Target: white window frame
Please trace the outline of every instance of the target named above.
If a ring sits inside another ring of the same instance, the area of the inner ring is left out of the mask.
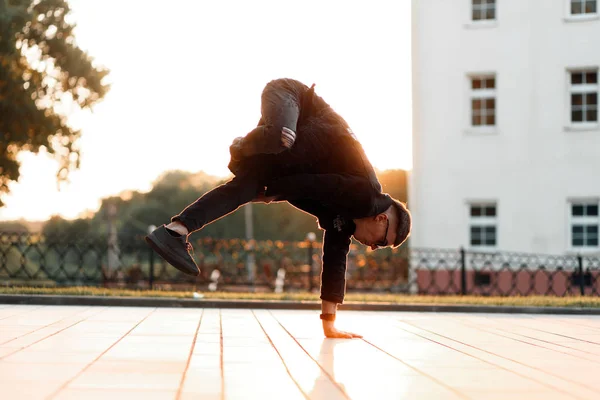
[[[480,29],[493,28],[497,27],[498,21],[498,0],[495,1],[495,19],[473,20],[472,15],[473,11],[473,7],[472,0],[463,0],[465,5],[464,9],[466,10],[465,15],[465,20],[464,27],[468,29]]]
[[[574,131],[597,130],[599,127],[600,115],[598,106],[600,102],[600,88],[598,81],[600,78],[600,73],[597,66],[593,67],[587,67],[571,68],[567,69],[566,80],[567,85],[566,102],[566,116],[567,120],[566,129],[568,131]],[[571,113],[572,111],[571,96],[572,94],[581,93],[585,94],[594,92],[597,94],[597,102],[596,106],[597,114],[597,120],[593,121],[573,122]],[[589,84],[573,85],[571,82],[573,73],[586,73],[589,72],[595,72],[597,75],[597,84]]]
[[[473,0],[469,0],[469,19],[473,24],[486,23],[492,23],[496,21],[498,16],[497,13],[498,0],[479,0],[485,4],[481,4],[479,8],[481,10],[486,10],[493,7],[494,11],[494,19],[479,19],[477,20],[473,19],[473,12],[476,5],[473,4]]]
[[[578,198],[574,199],[570,199],[567,203],[568,211],[568,248],[571,253],[594,253],[600,251],[600,245],[592,246],[573,246],[573,239],[572,228],[574,224],[587,226],[596,224],[598,227],[600,235],[600,215],[596,216],[573,216],[572,211],[573,205],[595,205],[599,207],[599,215],[600,213],[600,202],[598,198]]]
[[[565,22],[580,22],[596,20],[600,19],[600,15],[598,12],[598,6],[600,5],[598,0],[596,0],[596,11],[597,12],[593,13],[571,14],[571,0],[565,0]]]
[[[498,99],[497,95],[498,81],[496,73],[486,72],[484,73],[471,73],[467,75],[468,94],[467,105],[467,127],[466,132],[470,134],[496,134],[498,123]],[[474,98],[485,99],[494,99],[494,125],[473,125],[473,111],[472,102]],[[472,83],[474,79],[488,79],[490,78],[494,78],[494,89],[472,89]]]
[[[498,204],[494,201],[467,201],[468,223],[468,248],[472,250],[491,251],[495,251],[498,247],[499,238],[498,213]],[[473,245],[471,242],[471,227],[489,227],[491,226],[495,228],[495,245],[489,245],[485,244],[477,245]],[[471,215],[471,211],[472,207],[489,207],[491,206],[495,207],[495,216],[479,216],[475,217]]]

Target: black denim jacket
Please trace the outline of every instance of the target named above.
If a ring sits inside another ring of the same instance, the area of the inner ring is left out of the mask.
[[[260,156],[239,168],[269,171],[260,173],[269,176],[266,180],[266,196],[273,196],[317,217],[320,227],[324,230],[323,267],[321,278],[321,299],[342,304],[345,293],[345,278],[347,254],[355,228],[353,219],[374,216],[387,210],[393,202],[389,195],[383,193],[375,172],[362,147],[343,118],[336,113],[323,99],[314,93],[314,89],[292,79],[279,79],[269,82],[262,95],[262,117],[259,124],[267,123],[270,129],[246,136],[244,145],[264,149],[263,153],[272,153],[267,156]],[[277,148],[281,126],[295,128],[297,135],[296,141],[291,149],[284,151]]]

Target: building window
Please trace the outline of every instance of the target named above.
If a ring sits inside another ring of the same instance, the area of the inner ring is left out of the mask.
[[[495,204],[470,204],[470,243],[472,247],[492,247],[497,245],[497,212]]]
[[[471,79],[471,122],[472,127],[487,126],[495,126],[496,120],[495,116],[496,112],[496,93],[495,76],[473,76]]]
[[[599,205],[597,201],[592,202],[575,202],[571,203],[571,244],[573,248],[597,248],[599,244],[599,227],[600,223],[599,212]]]
[[[570,71],[570,101],[571,123],[575,124],[590,123],[597,123],[598,119],[598,70],[585,70],[581,71]]]
[[[496,16],[496,0],[472,0],[472,20],[474,21],[495,20]]]
[[[597,14],[597,0],[570,0],[570,14],[574,15]]]

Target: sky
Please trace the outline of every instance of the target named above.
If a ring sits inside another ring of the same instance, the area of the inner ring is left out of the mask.
[[[229,145],[235,137],[243,136],[255,126],[260,116],[260,95],[265,84],[271,80],[284,77],[297,79],[308,85],[315,83],[315,91],[348,121],[376,169],[408,169],[412,167],[411,146],[411,31],[410,0],[251,0],[169,0],[70,0],[77,44],[91,55],[96,63],[110,69],[111,90],[92,112],[73,110],[69,116],[69,124],[81,130],[81,168],[70,175],[70,182],[58,188],[55,177],[59,165],[47,154],[21,153],[21,178],[3,199],[7,205],[0,210],[0,220],[45,220],[56,214],[71,220],[98,209],[101,199],[129,190],[149,191],[160,174],[167,170],[201,171],[220,177],[228,177]]]

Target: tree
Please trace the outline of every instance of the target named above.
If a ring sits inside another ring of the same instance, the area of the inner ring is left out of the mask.
[[[26,225],[25,225],[19,221],[4,221],[0,222],[0,235],[2,232],[11,233],[29,233],[29,230]]]
[[[60,166],[56,176],[59,182],[67,179],[69,172],[79,167],[79,152],[77,141],[81,133],[71,128],[67,122],[67,117],[59,112],[60,106],[70,104],[79,109],[90,108],[106,94],[109,87],[104,81],[109,70],[94,65],[93,59],[76,45],[73,34],[74,24],[68,20],[70,9],[66,0],[0,0],[0,193],[9,193],[9,182],[18,180],[20,165],[16,157],[22,150],[36,153],[44,149],[55,156]]]
[[[90,239],[90,234],[92,233],[89,219],[79,219],[72,221],[66,220],[59,216],[52,216],[45,224],[43,228],[42,233],[49,242],[60,242],[69,243],[83,240]]]

